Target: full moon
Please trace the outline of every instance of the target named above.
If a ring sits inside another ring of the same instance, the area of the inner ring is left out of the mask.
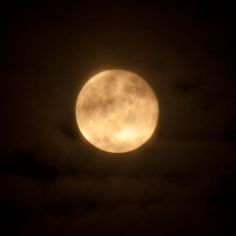
[[[80,131],[87,141],[96,147],[104,151],[114,153],[125,153],[136,149],[143,145],[153,134],[157,126],[159,114],[159,107],[157,99],[153,90],[146,81],[136,74],[132,72],[124,70],[118,70],[114,69],[101,72],[89,79],[82,88],[78,96],[75,110],[77,123]]]

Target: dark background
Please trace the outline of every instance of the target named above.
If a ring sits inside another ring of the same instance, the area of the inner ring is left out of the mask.
[[[235,231],[235,175],[234,171],[236,131],[235,120],[236,116],[235,75],[234,71],[235,53],[235,42],[232,37],[235,26],[235,10],[227,1],[215,2],[200,1],[172,2],[165,1],[157,3],[130,1],[116,3],[112,1],[81,1],[76,4],[45,3],[35,4],[21,3],[9,3],[1,8],[2,53],[3,57],[1,76],[0,106],[1,110],[0,122],[1,126],[0,175],[0,235],[7,235],[148,235],[231,235],[230,231]],[[120,68],[134,71],[146,79],[156,92],[160,106],[160,118],[157,131],[147,144],[139,149],[126,154],[110,154],[98,150],[85,141],[78,131],[75,119],[75,104],[78,93],[84,82],[93,75],[103,70],[114,68]]]

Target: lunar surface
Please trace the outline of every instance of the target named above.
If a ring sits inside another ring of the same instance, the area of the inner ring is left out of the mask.
[[[157,125],[159,114],[159,108],[157,99],[152,89],[145,80],[135,73],[124,70],[108,70],[97,74],[87,81],[79,93],[76,104],[76,118],[79,129],[86,140],[96,147],[104,151],[114,153],[122,153],[131,151],[137,149],[147,141],[151,137],[155,130]]]

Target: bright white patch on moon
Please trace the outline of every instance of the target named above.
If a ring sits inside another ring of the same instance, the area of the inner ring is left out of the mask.
[[[131,151],[143,145],[152,135],[157,125],[159,114],[159,108],[157,99],[152,89],[144,79],[132,72],[124,70],[108,70],[97,74],[87,81],[81,90],[77,99],[76,106],[76,118],[78,126],[83,136],[92,144],[101,150],[113,153],[122,153]]]

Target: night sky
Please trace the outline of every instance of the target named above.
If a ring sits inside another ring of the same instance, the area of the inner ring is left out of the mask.
[[[227,1],[215,2],[200,1],[152,3],[133,1],[114,3],[116,1],[81,1],[76,4],[45,3],[35,4],[25,4],[20,1],[15,6],[12,2],[1,8],[2,39],[1,50],[3,56],[0,92],[1,121],[0,170],[0,235],[22,235],[26,236],[57,235],[73,236],[102,235],[106,236],[129,235],[232,235],[230,231],[235,231],[236,194],[235,187],[236,119],[235,70],[235,42],[232,37],[235,26],[235,10]],[[85,81],[95,74],[105,69],[124,69],[132,71],[143,77],[153,88],[158,98],[160,107],[160,117],[157,130],[148,142],[135,151],[124,154],[111,154],[98,150],[87,142],[78,130],[75,118],[75,105],[78,93]]]

